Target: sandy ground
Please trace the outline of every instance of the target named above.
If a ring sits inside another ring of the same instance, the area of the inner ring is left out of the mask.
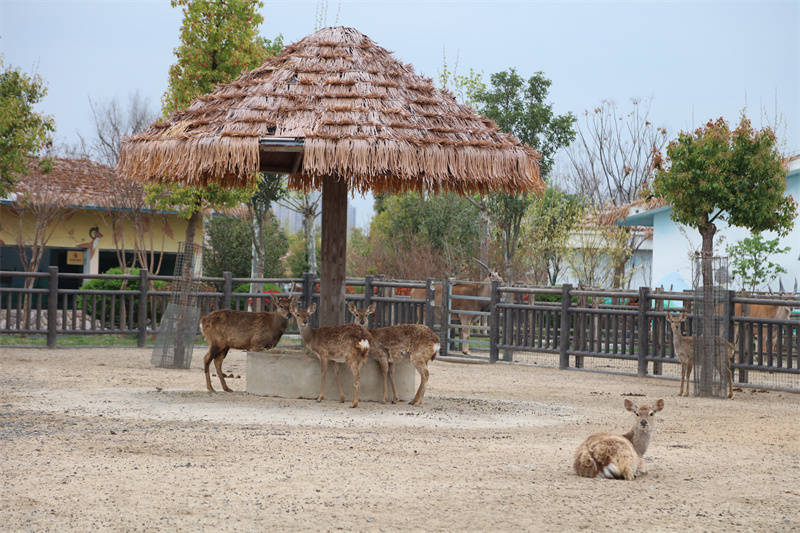
[[[323,402],[257,397],[242,392],[209,394],[205,390],[198,349],[191,370],[152,369],[148,349],[0,349],[0,529],[12,531],[196,531],[200,530],[243,531],[506,531],[510,530],[589,531],[800,531],[800,394],[745,389],[733,401],[676,397],[678,382],[510,365],[467,365],[434,361],[424,407],[363,402],[357,410],[330,400]],[[666,404],[647,455],[649,474],[631,482],[579,478],[571,470],[573,452],[586,435],[599,430],[626,431],[634,418],[621,405],[630,394],[636,402],[664,398]],[[227,381],[237,391],[245,390],[245,353],[231,351],[224,369],[240,376]]]

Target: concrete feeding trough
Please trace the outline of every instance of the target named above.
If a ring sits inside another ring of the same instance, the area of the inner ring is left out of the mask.
[[[271,396],[292,399],[316,399],[320,393],[321,372],[319,360],[315,356],[298,353],[247,352],[247,392],[254,395]],[[361,368],[359,396],[360,401],[381,401],[383,394],[383,380],[379,365],[370,357]],[[399,400],[406,402],[412,399],[416,391],[415,382],[416,371],[409,362],[404,361],[395,365],[394,375]],[[326,375],[325,394],[326,401],[338,401],[339,397],[333,366],[329,365]],[[353,377],[345,364],[340,369],[340,380],[346,400],[352,402],[353,388]],[[387,381],[387,402],[391,401],[391,384]]]

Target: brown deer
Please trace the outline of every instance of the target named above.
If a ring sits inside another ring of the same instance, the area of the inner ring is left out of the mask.
[[[334,362],[335,377],[340,397],[340,402],[344,403],[345,399],[339,377],[339,363],[346,363],[353,375],[353,381],[354,391],[352,407],[357,407],[359,402],[360,371],[372,343],[372,337],[366,329],[356,325],[328,326],[315,329],[310,326],[310,318],[316,309],[316,304],[312,304],[308,309],[299,309],[292,305],[291,312],[295,317],[305,346],[313,352],[319,359],[321,368],[321,391],[316,401],[323,401],[325,392],[325,380],[328,362]]]
[[[482,283],[474,283],[464,282],[453,285],[450,305],[451,309],[457,316],[461,325],[461,352],[466,355],[470,354],[469,345],[471,325],[477,317],[471,314],[459,313],[459,311],[476,312],[486,312],[490,306],[488,299],[491,295],[491,289],[490,282],[496,280],[502,282],[502,278],[497,272],[492,270],[484,263],[476,259],[478,263],[486,269],[488,274]],[[436,314],[437,320],[441,321],[442,290],[440,286],[435,287],[434,302],[437,307]],[[416,288],[411,290],[410,295],[412,299],[423,299],[427,297],[425,288]],[[484,301],[458,298],[462,296],[487,298]]]
[[[576,473],[583,477],[632,480],[639,475],[646,473],[643,456],[647,449],[654,426],[654,415],[663,409],[664,401],[660,398],[652,408],[647,405],[637,406],[628,399],[624,399],[624,407],[635,415],[636,421],[631,430],[624,434],[598,433],[590,436],[579,447],[575,455],[573,466]]]
[[[685,397],[689,395],[689,386],[691,373],[694,365],[695,342],[696,338],[692,336],[684,336],[681,332],[681,325],[685,320],[686,314],[682,313],[678,318],[667,312],[666,317],[671,329],[673,341],[673,352],[681,363],[681,384],[679,396],[684,395],[684,381],[686,385]],[[714,341],[716,352],[714,359],[714,364],[722,379],[727,378],[728,384],[728,398],[733,398],[732,373],[731,366],[734,358],[735,346],[726,340],[717,336]]]
[[[373,343],[370,350],[369,355],[378,362],[382,372],[383,380],[383,397],[382,402],[386,403],[387,393],[387,373],[391,383],[393,398],[391,403],[397,403],[398,399],[394,378],[394,368],[396,363],[403,359],[408,359],[417,370],[421,379],[420,384],[414,397],[409,403],[413,405],[421,406],[429,377],[428,362],[434,360],[440,349],[440,343],[436,334],[425,325],[415,324],[405,324],[369,330],[373,337]],[[353,316],[354,324],[367,328],[369,315],[375,312],[375,303],[363,310],[359,310],[351,301],[348,307]]]
[[[207,390],[214,393],[210,378],[209,367],[213,359],[223,391],[233,392],[226,384],[222,370],[222,363],[231,348],[244,350],[259,351],[270,349],[277,345],[288,325],[290,307],[298,298],[294,296],[290,299],[277,299],[276,312],[252,312],[232,310],[216,310],[202,317],[200,321],[201,333],[209,345],[209,350],[203,359]]]

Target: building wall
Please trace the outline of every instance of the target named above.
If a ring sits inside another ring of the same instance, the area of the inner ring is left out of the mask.
[[[69,215],[59,223],[47,244],[49,248],[77,250],[87,250],[93,247],[97,252],[91,255],[84,253],[86,261],[83,272],[97,273],[99,264],[99,251],[114,251],[115,247],[111,228],[104,211],[97,209],[79,209]],[[162,227],[160,216],[154,216],[154,234],[153,247],[160,252],[163,237],[164,252],[169,253],[177,252],[179,242],[183,240],[188,221],[176,215],[167,215],[166,227]],[[0,205],[0,246],[16,246],[19,229],[19,216],[9,205]],[[125,237],[125,244],[129,249],[132,244],[133,227],[126,221],[122,226],[122,233]],[[27,214],[23,222],[26,239],[30,240],[35,224],[33,218]],[[96,226],[102,236],[94,243],[89,230]],[[48,267],[43,259],[43,267]]]
[[[654,214],[654,236],[652,278],[652,286],[669,289],[671,284],[676,291],[692,287],[692,260],[695,250],[700,250],[702,240],[698,230],[675,223],[671,218],[671,209]],[[781,264],[788,272],[780,276],[786,289],[791,289],[795,279],[800,280],[800,219],[796,219],[794,227],[787,236],[780,238],[780,247],[790,247],[789,252],[771,257],[771,261]],[[724,222],[717,222],[718,230],[714,239],[714,254],[727,257],[726,246],[751,235],[750,231],[743,228],[729,226]],[[796,201],[800,201],[800,168],[792,170],[787,178],[787,194],[791,195]],[[740,283],[738,279],[729,284],[729,289],[740,289]],[[765,232],[764,237],[770,240],[778,236],[773,232]],[[777,280],[772,283],[772,290],[777,290]],[[766,290],[767,286],[759,288]]]

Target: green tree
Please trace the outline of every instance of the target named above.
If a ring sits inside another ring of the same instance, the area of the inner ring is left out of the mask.
[[[282,36],[270,41],[258,35],[258,29],[263,20],[259,10],[264,7],[261,0],[171,0],[172,7],[182,7],[183,21],[180,33],[180,45],[175,49],[176,63],[170,67],[168,88],[162,99],[164,115],[183,109],[196,98],[213,90],[218,84],[230,82],[244,71],[261,65],[268,55],[277,53],[282,47]],[[201,217],[200,212],[207,207],[224,208],[245,202],[253,196],[253,191],[230,190],[213,186],[201,188],[172,185],[155,185],[150,187],[149,199],[159,208],[177,210],[189,219],[185,240],[188,245],[193,245]]]
[[[224,271],[230,271],[234,277],[241,278],[249,277],[251,264],[252,246],[251,230],[247,221],[237,217],[213,216],[209,222],[206,229],[207,248],[203,255],[203,271],[206,276],[213,277],[221,277]]]
[[[738,127],[733,131],[723,118],[710,122],[691,133],[683,132],[667,146],[665,159],[659,152],[654,160],[655,174],[652,187],[654,194],[662,197],[672,205],[672,218],[677,222],[697,229],[702,237],[701,253],[703,292],[703,316],[714,316],[712,268],[713,241],[716,230],[715,220],[726,220],[729,225],[745,227],[754,232],[775,231],[782,236],[791,229],[796,212],[796,205],[792,198],[784,195],[786,172],[782,164],[782,158],[776,147],[778,141],[770,128],[755,131],[743,114]],[[700,393],[711,395],[712,359],[702,363],[700,379]],[[704,353],[710,359],[713,355],[714,329],[712,320],[703,320],[703,331],[705,347]]]
[[[780,248],[779,239],[765,240],[761,233],[755,233],[732,245],[728,245],[726,249],[733,267],[732,271],[735,277],[741,281],[742,288],[754,292],[758,287],[771,282],[776,279],[779,274],[788,272],[780,265],[769,260],[774,255],[785,253],[789,251],[790,247]]]
[[[35,112],[33,108],[48,92],[44,81],[39,75],[28,75],[15,68],[7,67],[0,55],[0,197],[5,197],[12,188],[16,176],[28,172],[29,157],[36,155],[53,141],[51,137],[55,129],[53,118]],[[44,165],[46,170],[48,164],[45,160]]]
[[[542,156],[540,170],[544,180],[548,177],[558,150],[569,145],[575,138],[574,124],[576,120],[572,112],[561,115],[555,114],[551,103],[546,102],[551,82],[542,72],[537,72],[526,81],[513,68],[491,75],[489,87],[478,87],[472,97],[482,113],[495,121],[502,131],[513,134],[523,143],[536,149]],[[531,202],[531,196],[526,193],[493,193],[486,204],[503,252],[503,271],[506,279],[513,280],[513,265],[522,234],[521,227],[523,217]]]
[[[575,195],[565,193],[551,187],[541,195],[533,198],[530,206],[523,220],[523,235],[522,239],[524,262],[532,276],[534,283],[555,285],[562,270],[565,257],[568,252],[568,243],[573,230],[580,221],[586,211],[585,203]]]
[[[215,216],[211,218],[207,228],[207,243],[208,247],[203,256],[203,268],[206,275],[212,277],[221,277],[223,272],[230,271],[234,277],[247,278],[251,273],[251,262],[253,246],[251,226],[247,220],[236,217]],[[283,273],[281,258],[288,250],[288,239],[273,215],[268,212],[262,246],[264,253],[264,266],[263,277],[280,277]]]

